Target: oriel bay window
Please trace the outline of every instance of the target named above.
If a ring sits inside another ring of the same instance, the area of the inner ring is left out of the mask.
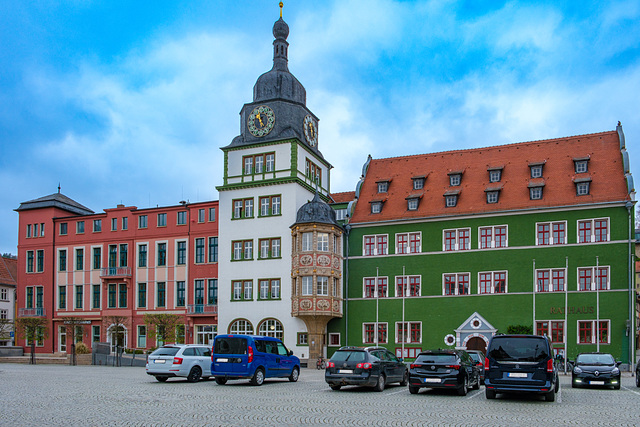
[[[304,232],[306,233],[302,233],[302,250],[303,252],[308,251],[313,251],[313,233],[311,232]]]
[[[244,240],[242,241],[233,241],[232,244],[233,253],[232,254],[232,260],[236,261],[243,260],[253,260],[253,240]]]
[[[405,343],[421,343],[421,322],[396,322],[396,344]]]
[[[325,276],[316,276],[316,294],[320,296],[328,296],[329,294],[329,278]]]
[[[280,258],[281,256],[281,238],[272,238],[270,239],[260,239],[259,241],[260,255],[259,259]]]
[[[280,279],[259,279],[259,300],[280,299]]]
[[[578,290],[581,291],[608,290],[610,288],[609,283],[609,266],[600,266],[598,267],[586,267],[578,268]]]
[[[420,292],[421,276],[403,276],[396,276],[396,296],[399,297],[405,296],[406,297],[411,297],[420,296]]]
[[[273,216],[281,214],[281,195],[275,195],[273,196],[267,196],[259,198],[260,216]]]
[[[478,281],[479,287],[479,294],[506,293],[506,287],[507,271],[497,271],[495,272],[480,272]]]
[[[386,344],[388,341],[388,323],[377,323],[377,327],[375,322],[373,323],[363,323],[363,344]],[[377,330],[377,338],[376,335],[376,328]]]
[[[470,295],[470,282],[469,284],[470,277],[470,273],[451,273],[443,275],[443,295]]]
[[[301,285],[302,285],[302,295],[304,296],[308,296],[313,295],[313,276],[303,276]]]
[[[326,252],[330,251],[329,250],[329,234],[327,233],[318,232],[317,235],[317,251]]]
[[[379,276],[380,277],[364,277],[364,298],[383,298],[387,297],[388,278]],[[376,281],[377,283],[377,294],[376,291]]]
[[[537,292],[563,292],[565,288],[565,281],[566,273],[564,269],[540,269],[536,270],[536,288]]]
[[[233,300],[239,301],[244,300],[253,300],[253,280],[238,280],[236,281],[232,281],[233,295]]]

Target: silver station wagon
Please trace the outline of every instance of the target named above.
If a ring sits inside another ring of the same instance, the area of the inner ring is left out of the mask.
[[[208,378],[212,375],[210,370],[211,362],[211,348],[204,345],[188,344],[173,344],[171,345],[165,345],[157,349],[149,355],[146,367],[147,374],[155,377],[158,381],[163,382],[172,377],[185,377],[190,382],[196,382],[202,378]]]

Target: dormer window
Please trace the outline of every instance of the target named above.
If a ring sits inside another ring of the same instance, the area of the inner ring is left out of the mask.
[[[445,201],[445,207],[449,208],[450,207],[455,207],[457,204],[460,191],[458,190],[451,190],[444,193]]]
[[[588,165],[589,157],[585,157],[581,158],[573,158],[575,171],[576,174],[580,173],[584,173],[588,172]]]
[[[530,200],[541,200],[542,198],[543,193],[544,183],[539,183],[541,184],[529,184],[530,198]]]
[[[413,185],[413,189],[415,190],[419,190],[424,188],[425,178],[424,176],[418,176],[416,177],[412,177]]]
[[[450,186],[459,186],[461,183],[461,174],[457,173],[453,174],[450,174],[449,176],[450,182]]]
[[[590,190],[591,177],[586,177],[584,178],[578,178],[574,179],[574,182],[576,186],[576,195],[579,196],[588,195]]]
[[[493,204],[498,202],[499,196],[499,191],[488,191],[486,192],[487,202],[489,204]]]
[[[418,209],[419,205],[420,199],[422,196],[422,194],[413,194],[406,197],[407,203],[407,209],[411,211],[414,211]]]
[[[539,162],[535,163],[529,163],[531,178],[540,178],[544,175],[542,173],[545,162]]]
[[[377,181],[378,193],[384,193],[388,192],[389,185],[389,181],[385,180],[383,181]]]
[[[501,165],[500,167],[496,167],[488,168],[489,176],[489,182],[491,183],[500,182],[501,180],[502,171],[503,167]]]
[[[382,202],[380,201],[374,201],[372,202],[371,203],[371,212],[372,214],[376,214],[381,213],[382,207]]]

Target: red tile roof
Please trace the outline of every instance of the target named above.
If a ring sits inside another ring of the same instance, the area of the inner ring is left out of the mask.
[[[330,196],[333,201],[332,203],[347,203],[355,199],[355,191],[348,191],[350,192],[331,193]]]
[[[372,159],[360,191],[360,196],[351,223],[483,213],[541,207],[550,207],[630,200],[625,179],[618,131],[600,133],[466,150],[461,150],[383,159]],[[577,196],[575,181],[581,178],[591,178],[589,195]],[[575,174],[574,160],[589,157],[587,173]],[[422,193],[418,209],[413,211],[407,210],[407,197]],[[536,187],[544,184],[542,200],[529,200],[529,187]],[[458,202],[455,207],[445,207],[445,192],[452,195],[452,191],[459,191]],[[530,165],[544,163],[542,178],[532,179],[530,173]],[[495,183],[489,183],[489,169],[503,168],[501,180]],[[486,191],[500,190],[498,203],[487,204]],[[450,172],[462,173],[460,186],[449,186]],[[423,190],[414,190],[412,177],[426,176]],[[371,214],[370,202],[384,199],[381,213]],[[390,181],[387,193],[378,193],[376,181]]]
[[[13,258],[4,257],[0,257],[0,284],[11,285],[16,285],[17,273],[17,259]]]

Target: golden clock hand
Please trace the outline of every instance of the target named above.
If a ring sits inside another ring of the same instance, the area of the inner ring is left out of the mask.
[[[264,127],[264,125],[261,118],[261,113],[258,113],[256,116],[256,117],[259,121],[261,127]]]

